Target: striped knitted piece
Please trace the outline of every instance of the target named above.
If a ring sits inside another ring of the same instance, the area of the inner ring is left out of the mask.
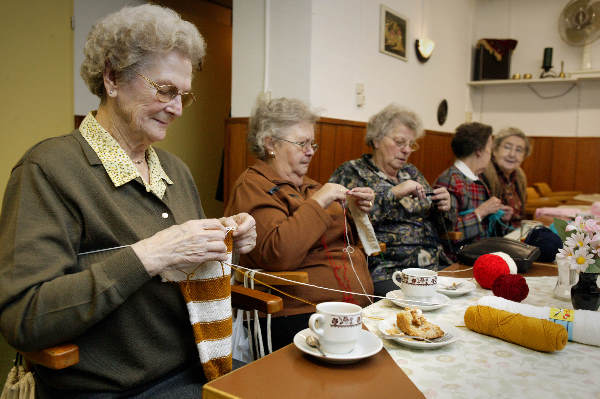
[[[230,266],[214,261],[210,261],[202,264],[161,273],[163,281],[177,282],[186,302],[201,362],[207,380],[212,380],[231,371],[232,367],[232,325],[231,292],[230,280],[231,270]],[[231,263],[233,240],[231,230],[227,235],[225,240],[228,250],[228,263]]]

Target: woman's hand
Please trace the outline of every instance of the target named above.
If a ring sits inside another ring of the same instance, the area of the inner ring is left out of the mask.
[[[366,213],[370,212],[373,206],[373,202],[375,197],[375,193],[371,188],[367,187],[356,187],[346,192],[346,194],[352,197],[356,203],[359,209]]]
[[[451,206],[451,198],[449,193],[445,187],[438,187],[432,190],[434,195],[429,198],[437,205],[437,209],[441,211],[446,211],[450,210]]]
[[[419,183],[413,180],[407,180],[397,185],[392,188],[392,192],[396,198],[401,198],[411,194],[416,196],[420,199],[425,199],[425,190],[423,186]]]
[[[227,259],[226,246],[224,242],[226,230],[222,223],[216,219],[203,219],[199,220],[191,220],[179,225],[175,225],[161,231],[146,239],[139,241],[131,246],[149,274],[153,276],[174,265],[202,263],[208,261],[222,261]]]
[[[349,190],[345,187],[341,185],[334,183],[326,183],[316,192],[312,195],[311,199],[312,199],[319,203],[320,206],[325,209],[334,201],[342,201],[346,199],[346,194]]]
[[[503,205],[499,208],[504,211],[504,214],[501,219],[504,222],[508,222],[511,220],[514,213],[514,209],[511,207],[507,205]]]
[[[477,207],[474,212],[482,219],[490,214],[496,213],[500,209],[502,205],[501,200],[494,196],[489,199]]]
[[[234,248],[238,253],[243,254],[249,253],[255,247],[257,234],[256,231],[256,224],[254,218],[247,213],[240,213],[229,217],[225,217],[219,220],[226,227],[236,228],[233,233],[234,244]]]

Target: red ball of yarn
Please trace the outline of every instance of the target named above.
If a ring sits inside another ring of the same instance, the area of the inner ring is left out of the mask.
[[[492,254],[485,254],[478,257],[473,266],[473,276],[482,288],[487,289],[491,289],[492,285],[498,276],[507,275],[511,272],[510,271],[509,267],[505,260],[500,256]]]
[[[510,275],[504,275],[499,277],[493,282],[492,289],[494,295],[500,297],[516,302],[520,302],[528,296],[529,290],[528,286],[524,277],[518,274]]]

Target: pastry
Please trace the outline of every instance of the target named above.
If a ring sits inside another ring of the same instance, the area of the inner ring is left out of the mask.
[[[410,336],[431,339],[438,338],[444,336],[443,330],[438,326],[426,320],[420,309],[407,308],[407,309],[401,312],[397,313],[397,319],[396,323],[398,328],[405,334]]]

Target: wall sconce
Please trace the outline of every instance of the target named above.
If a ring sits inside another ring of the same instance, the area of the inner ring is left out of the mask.
[[[422,64],[428,61],[432,54],[435,46],[435,44],[432,40],[428,39],[415,39],[415,50],[417,58]]]

